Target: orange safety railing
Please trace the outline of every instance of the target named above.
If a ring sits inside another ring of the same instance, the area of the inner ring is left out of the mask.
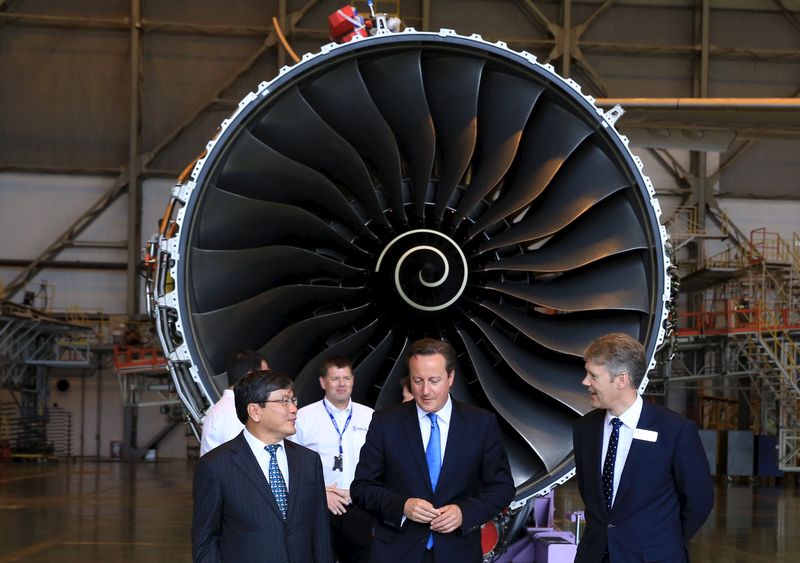
[[[754,307],[743,306],[730,299],[713,301],[711,309],[685,313],[678,313],[678,336],[704,336],[783,330],[793,330],[800,329],[800,325],[790,323],[791,310],[787,307],[776,309],[758,305]]]
[[[121,371],[125,370],[129,371],[166,368],[166,361],[162,349],[157,348],[133,346],[115,345],[113,355],[113,362],[116,369]]]
[[[734,268],[738,269],[764,262],[786,264],[792,264],[796,267],[800,267],[800,237],[794,232],[791,241],[784,239],[778,232],[768,232],[765,227],[751,230],[749,241],[745,242],[743,246],[730,246],[706,259],[705,266],[709,268]]]

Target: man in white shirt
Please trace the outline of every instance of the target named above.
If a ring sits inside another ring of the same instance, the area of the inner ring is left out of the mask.
[[[366,512],[351,504],[349,489],[372,416],[373,409],[352,401],[351,397],[355,378],[350,360],[343,357],[332,357],[324,360],[320,370],[320,384],[325,393],[324,399],[299,409],[296,422],[297,432],[290,439],[319,453],[323,466],[334,551],[340,563],[366,563],[369,552],[373,523],[372,519]]]
[[[322,469],[319,456],[315,452],[284,439],[295,432],[296,404],[292,380],[282,373],[270,371],[255,371],[242,378],[234,388],[236,411],[245,428],[237,437],[221,445],[199,460],[194,476],[192,542],[193,562],[214,562],[259,563],[265,561],[294,561],[308,563],[333,563]]]
[[[258,352],[251,350],[241,350],[232,356],[227,366],[228,388],[224,390],[222,397],[208,409],[203,423],[200,448],[200,456],[204,455],[221,444],[234,438],[244,429],[244,425],[238,419],[235,406],[233,388],[239,380],[252,371],[269,369],[266,359]]]

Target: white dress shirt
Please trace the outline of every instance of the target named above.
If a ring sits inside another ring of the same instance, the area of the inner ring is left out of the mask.
[[[286,438],[319,453],[322,462],[324,479],[326,486],[334,485],[341,489],[349,489],[354,476],[361,449],[364,444],[373,413],[372,408],[350,401],[346,408],[338,409],[325,398],[300,409],[297,413],[295,434]],[[342,431],[342,470],[334,470],[334,458],[339,455],[339,435],[330,419],[328,412],[332,413],[340,431]],[[352,417],[345,430],[345,422],[352,411]]]
[[[447,395],[447,401],[442,408],[435,412],[436,418],[436,424],[439,428],[439,451],[442,456],[441,463],[444,463],[444,451],[447,446],[447,436],[450,431],[450,419],[453,414],[453,401],[449,399],[451,395]],[[415,402],[414,404],[417,408],[417,417],[419,420],[419,430],[422,435],[422,449],[427,451],[431,436],[431,417]],[[405,526],[407,517],[404,513],[400,521],[400,525]]]
[[[635,401],[627,410],[618,417],[616,417],[606,410],[605,422],[603,432],[603,442],[602,453],[600,461],[600,471],[601,473],[613,427],[611,422],[613,418],[619,418],[622,423],[619,430],[619,438],[615,463],[614,468],[613,483],[612,506],[615,499],[620,479],[632,444],[634,431],[638,424],[644,402],[638,392]]]
[[[240,422],[236,414],[234,392],[230,389],[225,389],[220,400],[210,407],[203,422],[200,449],[200,457],[218,446],[234,438],[244,429],[244,425]]]
[[[445,405],[438,411],[434,413],[437,415],[437,426],[439,427],[440,439],[440,450],[441,458],[440,462],[443,463],[449,430],[452,412],[452,402],[449,394]],[[415,402],[423,445],[423,449],[426,450],[430,439],[431,431],[431,419],[426,411],[422,409]],[[405,524],[407,518],[404,514],[401,519],[401,526]]]
[[[439,428],[441,445],[440,446],[441,458],[444,459],[452,412],[452,401],[448,394],[448,399],[443,407],[435,413],[437,416],[437,424]],[[427,450],[428,443],[430,439],[431,429],[431,420],[427,413],[416,404],[423,444],[423,449]]]
[[[269,479],[269,466],[271,455],[266,449],[267,444],[254,436],[245,428],[244,432],[244,436],[254,455],[267,481],[272,485]],[[276,451],[277,462],[285,483],[287,491],[289,491],[289,478],[288,463],[285,450],[284,441],[282,440],[278,442],[279,446]]]

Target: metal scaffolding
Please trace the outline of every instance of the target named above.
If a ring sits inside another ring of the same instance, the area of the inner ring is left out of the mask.
[[[0,439],[11,440],[16,452],[28,455],[59,454],[71,455],[71,414],[50,407],[49,369],[57,367],[82,368],[92,367],[93,361],[86,337],[90,330],[86,327],[65,322],[31,308],[0,301],[0,386],[19,392],[20,398],[11,410],[7,404],[3,414],[2,426],[6,427],[7,439],[0,435]]]
[[[724,215],[721,219],[722,229],[730,243],[727,249],[710,257],[698,268],[691,268],[683,281],[691,310],[680,315],[678,337],[680,351],[673,363],[668,384],[694,383],[705,394],[718,397],[739,398],[746,402],[751,416],[747,424],[756,434],[779,434],[779,468],[784,471],[800,471],[800,456],[796,447],[800,433],[800,320],[800,256],[795,245],[800,239],[796,234],[790,242],[764,229],[756,229],[746,238]]]

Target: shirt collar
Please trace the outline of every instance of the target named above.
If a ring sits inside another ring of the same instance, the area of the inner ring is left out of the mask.
[[[348,405],[344,409],[340,409],[335,406],[325,397],[323,399],[324,404],[331,412],[338,413],[345,413],[351,410],[352,406],[352,399],[348,399]]]
[[[625,426],[632,430],[636,428],[643,408],[643,398],[637,393],[634,403],[624,412],[618,417],[616,417],[609,412],[611,411],[606,411],[606,417],[605,419],[606,425],[610,425],[613,418],[619,418]]]
[[[265,448],[268,444],[255,437],[253,434],[252,435],[246,427],[244,430],[244,436],[247,442],[254,454],[258,455],[264,452]],[[280,449],[285,449],[284,445],[284,441],[283,439],[276,443],[282,448]]]
[[[435,413],[438,419],[449,425],[450,420],[452,412],[452,401],[448,393],[448,398],[444,406],[440,410]],[[426,417],[429,413],[420,408],[418,404],[415,403],[419,420],[421,420]]]

